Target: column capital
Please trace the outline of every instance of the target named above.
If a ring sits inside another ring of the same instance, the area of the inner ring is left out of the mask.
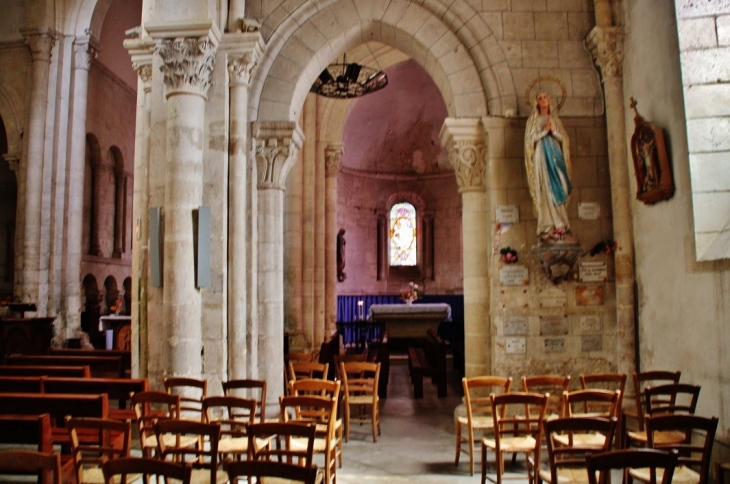
[[[248,32],[246,33],[238,33],[224,34],[219,47],[220,50],[227,53],[228,61],[229,85],[233,86],[237,85],[248,86],[252,73],[263,53],[264,47],[264,43],[261,35],[257,32]]]
[[[130,55],[132,62],[132,67],[137,73],[140,79],[143,83],[145,89],[151,89],[152,69],[154,43],[150,37],[142,37],[141,29],[138,27],[128,32],[128,38],[124,40],[123,45]]]
[[[606,27],[596,26],[591,31],[586,38],[586,45],[590,50],[595,64],[599,67],[604,78],[611,77],[618,77],[622,76],[623,51],[624,43],[624,36],[622,30],[618,27]]]
[[[325,178],[336,177],[340,170],[342,156],[344,152],[344,143],[329,143],[325,149]]]
[[[80,69],[89,70],[92,59],[96,58],[98,54],[98,48],[91,40],[91,36],[86,36],[84,37],[78,37],[73,41],[74,61],[74,69]]]
[[[49,29],[21,29],[21,33],[30,49],[33,61],[41,61],[50,62],[51,52],[55,44],[56,36],[55,32]]]
[[[284,190],[286,179],[291,168],[296,161],[299,150],[303,144],[304,136],[300,127],[294,122],[254,122],[252,126],[252,144],[257,167],[257,185],[259,189],[277,189]]]
[[[196,38],[192,37],[177,37],[179,38],[158,40],[154,48],[154,52],[159,55],[163,63],[161,70],[164,75],[164,82],[166,89],[166,97],[176,94],[196,94],[206,98],[207,92],[210,86],[216,51],[216,47],[209,37]]]
[[[9,169],[17,175],[19,172],[18,167],[19,169],[20,159],[18,155],[14,153],[9,153],[1,155],[4,160],[8,163]]]
[[[449,154],[449,159],[454,169],[460,192],[473,191],[483,191],[486,187],[486,134],[479,118],[446,118],[440,134],[441,143],[447,150]]]

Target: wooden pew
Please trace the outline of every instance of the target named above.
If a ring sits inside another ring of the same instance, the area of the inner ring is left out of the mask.
[[[0,414],[40,415],[45,413],[50,414],[52,434],[52,440],[54,444],[66,444],[70,443],[69,435],[65,427],[64,419],[66,415],[85,417],[108,418],[109,414],[108,398],[106,394],[93,395],[89,394],[44,394],[22,393],[1,393],[0,398]]]
[[[69,377],[74,377],[87,378],[91,376],[89,365],[81,366],[68,366],[58,365],[54,366],[40,365],[30,365],[16,366],[0,365],[0,376],[21,376],[35,377],[46,376]]]
[[[11,393],[15,392],[24,393],[43,393],[43,381],[45,377],[41,376],[0,376],[0,393]]]
[[[48,354],[52,356],[74,356],[95,357],[118,356],[122,358],[122,363],[126,371],[127,370],[131,370],[131,351],[121,350],[73,349],[61,348],[50,348]]]
[[[66,356],[44,355],[9,355],[6,359],[8,366],[26,366],[30,365],[39,366],[88,366],[93,377],[106,378],[121,378],[125,377],[125,371],[121,356]]]
[[[52,394],[60,393],[77,394],[107,394],[110,401],[114,400],[118,402],[117,408],[109,408],[109,417],[122,420],[128,419],[133,420],[137,419],[133,409],[127,409],[127,400],[133,392],[149,391],[149,384],[147,379],[115,378],[45,378],[43,382],[43,389],[45,393]]]
[[[424,350],[430,366],[432,370],[431,372],[432,382],[437,385],[438,398],[445,398],[447,394],[447,343],[439,337],[435,330],[429,329],[424,342]]]
[[[0,443],[5,444],[9,444],[34,445],[38,447],[35,450],[43,452],[53,452],[53,444],[50,415],[47,413],[37,415],[4,414],[0,416]]]

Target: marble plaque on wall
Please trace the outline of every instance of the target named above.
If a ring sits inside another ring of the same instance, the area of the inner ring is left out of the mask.
[[[513,265],[509,265],[501,267],[499,272],[500,284],[506,286],[521,286],[529,284],[529,273],[526,266],[517,264]]]
[[[579,219],[584,220],[597,220],[600,216],[600,205],[595,202],[584,202],[579,204],[578,211]]]
[[[581,338],[581,348],[583,352],[602,351],[602,335],[583,335]]]
[[[528,316],[514,316],[505,316],[503,320],[504,322],[504,336],[511,336],[528,335]]]
[[[605,288],[601,285],[579,285],[575,287],[576,306],[601,306],[604,304],[605,296]]]
[[[565,352],[565,342],[564,338],[546,338],[544,341],[544,349],[546,353],[559,352]]]
[[[496,221],[499,223],[507,223],[511,224],[519,222],[519,209],[518,205],[500,205],[496,207]]]
[[[602,330],[602,325],[601,316],[597,315],[589,315],[585,316],[580,316],[580,333],[600,333]]]
[[[585,261],[579,263],[579,274],[581,282],[605,282],[607,279],[607,266],[605,261]]]
[[[540,307],[547,308],[559,308],[567,306],[567,294],[565,291],[558,289],[549,289],[540,292],[538,296],[539,302]]]
[[[506,354],[522,354],[526,353],[526,338],[522,337],[512,337],[510,338],[506,338],[505,343],[505,350]]]
[[[545,336],[550,336],[567,335],[569,332],[568,318],[563,315],[552,316],[551,314],[546,316],[540,316],[540,335]]]

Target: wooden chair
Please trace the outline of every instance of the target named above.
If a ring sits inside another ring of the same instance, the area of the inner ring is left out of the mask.
[[[651,370],[653,371],[637,372],[633,372],[633,385],[635,401],[635,408],[624,410],[622,418],[622,430],[621,432],[625,439],[629,420],[635,420],[639,431],[644,431],[645,403],[645,397],[644,392],[646,387],[664,384],[678,383],[681,375],[680,371]]]
[[[203,412],[206,423],[220,425],[221,433],[218,443],[218,450],[221,461],[224,456],[229,455],[238,460],[248,455],[248,439],[247,430],[248,426],[255,423],[256,417],[257,401],[253,399],[247,399],[230,396],[214,396],[203,399]]]
[[[312,465],[305,467],[297,465],[277,462],[259,461],[242,461],[240,462],[229,462],[226,467],[230,482],[234,483],[246,478],[258,477],[258,482],[270,482],[270,478],[276,478],[277,481],[292,483],[315,484],[317,481],[317,467]]]
[[[306,467],[313,465],[314,446],[317,432],[316,423],[291,422],[270,422],[253,424],[248,427],[249,451],[249,460],[270,461],[300,465]],[[298,445],[291,445],[294,441]]]
[[[308,379],[327,379],[329,367],[329,363],[322,363],[314,361],[307,362],[297,361],[290,361],[288,364],[288,376],[287,381],[303,379],[307,378]]]
[[[180,395],[180,409],[179,418],[201,422],[204,421],[202,405],[203,400],[207,397],[207,380],[184,377],[166,377],[164,380],[164,386],[167,393]]]
[[[564,392],[563,397],[564,417],[591,417],[618,418],[619,411],[618,404],[620,396],[620,391],[596,390],[579,390],[572,392]],[[570,435],[573,445],[603,449],[607,452],[611,447],[606,448],[602,433],[583,433],[575,432]],[[565,436],[556,435],[555,439],[565,445],[569,445]]]
[[[661,385],[653,387],[647,387],[644,392],[645,409],[643,413],[645,421],[650,416],[665,414],[685,414],[692,415],[695,411],[701,387],[696,385],[676,383]],[[626,435],[627,447],[633,444],[644,447],[648,442],[648,436],[646,431],[629,431]],[[662,435],[665,442],[681,440],[685,435],[681,433],[671,433]]]
[[[341,393],[340,382],[313,378],[309,379],[302,379],[289,382],[289,393],[292,395],[304,396],[302,395],[323,396],[336,399],[337,407],[335,411],[335,442],[337,450],[338,466],[342,467],[343,432],[344,424],[339,412],[339,408]]]
[[[309,424],[315,424],[316,437],[314,443],[314,453],[324,455],[324,479],[327,484],[333,484],[336,480],[337,458],[337,449],[335,443],[335,434],[334,429],[336,400],[333,398],[317,396],[295,396],[291,395],[280,397],[280,414],[283,422],[295,422]],[[290,446],[302,448],[308,445],[308,442],[298,439],[293,439]]]
[[[220,426],[195,421],[166,419],[158,421],[155,426],[158,444],[158,455],[161,460],[171,460],[175,462],[190,462],[193,468],[191,479],[191,483],[210,484],[223,484],[227,482],[227,474],[219,469],[219,453],[218,444],[221,432]],[[185,444],[191,440],[198,445]],[[188,457],[193,459],[188,461]]]
[[[631,468],[644,468],[663,469],[661,484],[670,484],[677,462],[678,456],[676,452],[668,452],[651,449],[629,449],[625,450],[617,450],[605,453],[587,455],[585,462],[589,484],[607,484],[611,482],[610,475],[610,470],[621,470],[625,472]]]
[[[61,463],[59,454],[44,452],[25,450],[2,450],[0,453],[0,474],[27,475],[34,474],[38,475],[38,482],[43,482],[43,475],[50,475],[52,484],[61,484]]]
[[[493,430],[494,426],[491,397],[491,393],[505,393],[509,392],[513,379],[495,376],[480,376],[470,378],[462,377],[466,415],[457,417],[455,424],[456,446],[455,465],[458,466],[463,444],[468,444],[468,451],[470,462],[470,475],[474,475],[474,463],[475,459],[474,446],[475,442],[481,442],[484,432]],[[480,433],[475,438],[475,432]]]
[[[136,415],[137,428],[140,440],[140,445],[143,457],[151,458],[157,451],[158,446],[154,427],[158,420],[165,419],[179,419],[180,396],[154,391],[140,392],[132,394],[131,403]]]
[[[345,440],[349,441],[352,420],[361,423],[371,421],[373,441],[377,443],[377,435],[381,434],[378,385],[381,363],[361,362],[342,362],[340,366],[340,373],[344,386]],[[351,408],[356,406],[359,416],[355,419],[351,418]],[[370,409],[369,416],[365,409],[368,405]]]
[[[108,419],[92,418],[77,418],[66,416],[65,425],[69,432],[76,479],[76,484],[99,484],[105,482],[101,467],[104,461],[125,457],[129,457],[131,445],[131,422]]]
[[[538,474],[538,482],[547,482],[553,484],[580,484],[587,483],[587,475],[585,469],[585,457],[590,454],[610,451],[617,422],[617,417],[606,418],[598,417],[565,417],[544,421],[544,430],[547,443],[549,468],[540,470]],[[575,436],[584,436],[591,435],[599,437],[594,440],[602,445],[596,445],[586,439],[576,439]]]
[[[621,391],[617,405],[618,414],[616,415],[618,419],[618,425],[615,434],[615,438],[616,442],[614,444],[616,448],[620,447],[624,441],[622,433],[624,428],[623,421],[623,400],[625,393],[625,386],[628,375],[621,373],[597,373],[593,374],[580,374],[581,389],[597,389],[613,391]],[[601,412],[602,410],[600,403],[596,403],[597,407],[588,407],[589,412]]]
[[[503,453],[525,453],[528,473],[528,483],[537,482],[537,470],[534,466],[539,465],[543,425],[550,396],[546,394],[516,392],[491,396],[492,404],[492,414],[494,421],[494,438],[482,438],[481,473],[481,484],[485,483],[487,476],[487,454],[489,448],[495,453],[497,472],[496,483],[501,484],[504,471]]]
[[[707,484],[709,481],[711,454],[718,422],[716,417],[709,418],[692,415],[666,414],[648,416],[645,421],[649,448],[660,450],[676,450],[679,456],[678,465],[674,470],[673,481],[684,484]],[[661,476],[661,471],[656,471],[657,475],[653,476],[650,468],[635,468],[629,471],[629,475],[638,481],[650,483]],[[669,440],[665,439],[667,435],[673,436]],[[675,434],[681,434],[679,439]]]
[[[191,484],[191,478],[192,468],[189,463],[184,464],[178,463],[167,462],[157,459],[133,457],[129,457],[105,461],[102,466],[102,470],[105,478],[105,484],[130,484],[134,481],[128,477],[142,475],[148,483],[151,476],[158,478],[157,482],[169,482],[168,479],[173,479],[177,481],[181,481],[181,484]],[[164,481],[160,479],[164,477]]]
[[[549,394],[550,398],[546,412],[546,416],[549,418],[559,417],[563,415],[563,393],[569,391],[571,379],[569,375],[564,376],[560,375],[539,375],[535,376],[523,376],[521,380],[521,388],[523,392]]]
[[[715,463],[715,476],[718,484],[725,484],[725,474],[730,471],[730,462],[721,462],[719,461]]]
[[[266,381],[254,379],[235,379],[222,382],[223,393],[227,396],[235,396],[247,398],[255,398],[258,404],[257,413],[258,419],[261,424],[265,421],[266,391]]]

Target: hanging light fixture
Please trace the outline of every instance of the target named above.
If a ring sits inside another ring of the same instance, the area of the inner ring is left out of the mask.
[[[342,63],[331,64],[323,70],[310,89],[310,91],[326,97],[344,99],[359,97],[383,88],[389,83],[386,74],[379,70],[353,63],[347,63],[345,55]]]

